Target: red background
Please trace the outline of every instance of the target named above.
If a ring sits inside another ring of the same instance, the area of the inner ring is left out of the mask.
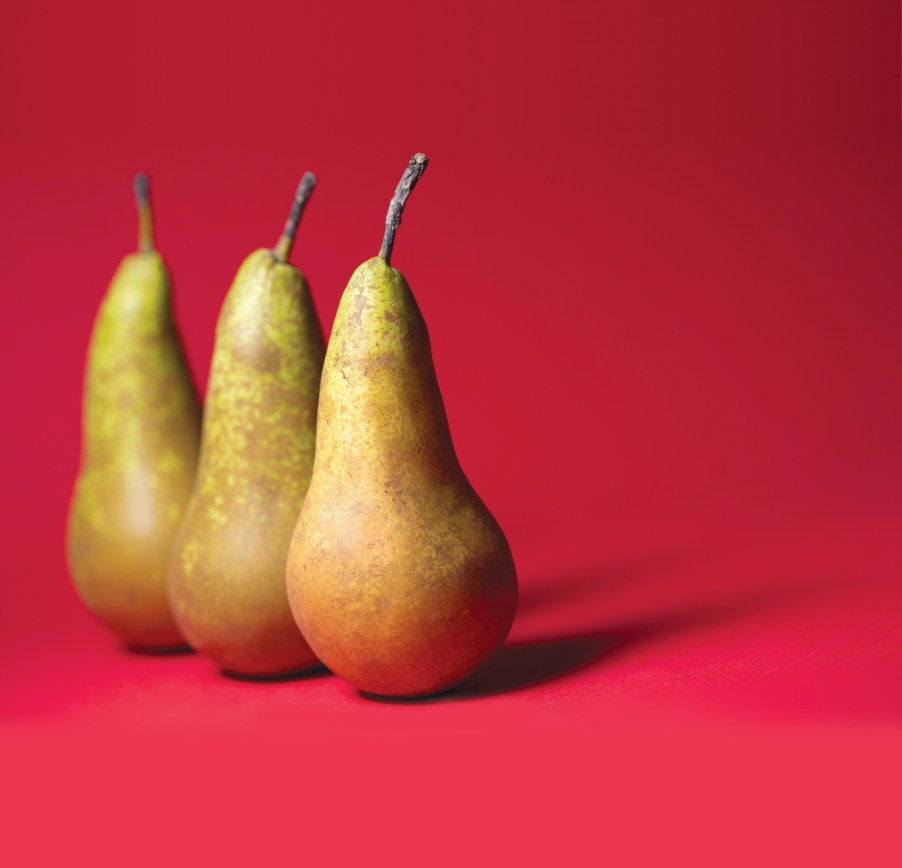
[[[896,863],[902,704],[902,488],[902,254],[902,131],[899,119],[899,5],[894,2],[534,2],[128,3],[6,3],[0,15],[3,375],[2,786],[5,849],[22,847],[15,865],[90,852],[96,864],[299,860],[597,864],[606,856],[674,865],[685,850],[716,863]],[[400,230],[393,263],[408,276],[428,323],[455,441],[465,469],[508,533],[521,574],[522,606],[507,649],[468,689],[434,703],[372,703],[332,676],[262,685],[222,679],[201,658],[130,656],[83,611],[69,587],[62,546],[67,500],[78,462],[81,373],[92,317],[118,259],[135,245],[130,179],[139,168],[152,174],[158,243],[175,276],[177,313],[197,381],[204,385],[219,304],[242,257],[277,240],[297,180],[308,167],[320,176],[293,258],[309,276],[326,330],[351,270],[377,251],[388,197],[414,150],[432,159]]]

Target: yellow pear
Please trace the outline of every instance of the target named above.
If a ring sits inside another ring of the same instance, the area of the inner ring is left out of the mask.
[[[196,468],[201,411],[172,317],[170,277],[159,253],[154,248],[152,220],[146,178],[140,174],[134,182],[139,218],[139,251],[125,257],[117,270],[97,314],[89,346],[84,390],[82,457],[70,509],[67,538],[68,561],[77,592],[90,611],[131,646],[150,649],[185,644],[167,607],[166,569],[170,547],[190,494]]]
[[[517,603],[517,583],[512,555],[503,533],[468,481],[456,457],[435,372],[427,328],[404,276],[389,265],[394,239],[406,199],[427,165],[425,155],[413,157],[391,201],[380,255],[363,263],[353,274],[341,300],[325,360],[320,397],[316,455],[311,483],[294,533],[287,568],[287,585],[292,611],[311,648],[330,669],[363,691],[390,696],[419,696],[445,691],[467,677],[501,645],[510,629]]]
[[[274,249],[257,249],[243,262],[226,297],[219,316],[204,413],[200,461],[195,487],[175,544],[169,570],[169,593],[173,612],[190,645],[230,673],[257,676],[290,672],[315,662],[315,657],[291,618],[284,582],[285,564],[292,531],[310,479],[314,455],[318,393],[324,353],[323,337],[306,279],[288,260],[302,210],[316,182],[308,172],[300,184],[284,233]]]

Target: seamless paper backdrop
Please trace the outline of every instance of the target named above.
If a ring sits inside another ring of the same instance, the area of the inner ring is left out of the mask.
[[[140,818],[169,804],[169,831],[187,854],[198,829],[220,846],[222,817],[291,825],[313,791],[329,804],[336,828],[377,835],[402,820],[374,810],[360,788],[401,804],[415,790],[437,808],[409,805],[415,845],[426,847],[447,821],[512,851],[573,859],[614,845],[590,839],[600,798],[625,818],[647,809],[651,838],[733,850],[747,816],[788,840],[783,856],[821,842],[826,853],[888,856],[877,838],[902,707],[899,568],[902,468],[902,153],[899,4],[884,2],[537,2],[124,3],[8,2],[0,13],[0,236],[3,240],[2,429],[4,577],[0,583],[5,712],[24,841],[38,809],[67,816],[66,840],[114,858],[141,834]],[[204,388],[218,307],[243,256],[276,241],[302,172],[320,176],[292,258],[308,275],[327,334],[343,287],[356,265],[377,252],[388,201],[409,156],[422,149],[432,161],[405,214],[392,263],[406,274],[427,321],[456,446],[468,475],[507,531],[520,570],[523,601],[510,655],[472,701],[402,706],[366,702],[333,678],[262,686],[222,681],[198,659],[128,657],[84,614],[69,588],[62,547],[67,503],[78,460],[82,365],[94,312],[119,258],[135,246],[131,174],[150,173],[159,247],[174,274],[176,312],[194,374]],[[799,804],[821,818],[832,809],[861,834],[847,852],[831,834],[838,828],[798,817]],[[254,859],[281,837],[260,833],[222,850]],[[77,803],[99,804],[113,790],[144,798],[93,816]],[[682,795],[688,788],[716,821],[696,828]],[[132,858],[162,858],[172,843],[162,832]],[[750,801],[733,815],[714,794],[727,792]],[[534,823],[549,832],[546,852],[522,830]],[[274,815],[246,794],[272,793]],[[868,792],[869,799],[835,802],[834,793]],[[744,842],[735,859],[766,845]]]

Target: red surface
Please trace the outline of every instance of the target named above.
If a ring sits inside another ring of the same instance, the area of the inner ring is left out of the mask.
[[[681,864],[689,853],[710,864],[899,864],[898,796],[902,757],[902,397],[898,386],[902,360],[902,131],[899,119],[899,4],[844,1],[785,3],[394,3],[138,5],[94,2],[6,4],[0,14],[0,198],[4,257],[2,578],[2,844],[17,865],[90,855],[94,864],[259,864],[279,858],[432,863]],[[309,167],[321,176],[294,257],[309,276],[327,330],[351,270],[377,250],[387,200],[408,156],[421,148],[432,160],[399,234],[394,263],[407,275],[427,319],[456,444],[468,474],[507,530],[522,578],[522,606],[507,649],[468,689],[436,702],[397,704],[368,702],[333,676],[261,685],[223,679],[200,658],[128,655],[82,611],[68,584],[62,545],[67,499],[77,465],[81,369],[93,313],[118,260],[134,243],[129,183],[136,168],[151,172],[160,246],[175,275],[178,313],[193,368],[204,383],[218,308],[239,261],[253,248],[276,241],[298,176]]]

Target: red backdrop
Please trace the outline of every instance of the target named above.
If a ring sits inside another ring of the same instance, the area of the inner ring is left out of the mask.
[[[899,533],[902,516],[902,251],[899,7],[896,2],[565,2],[203,3],[140,5],[93,0],[7,4],[0,13],[0,221],[4,254],[2,578],[3,722],[14,836],[37,855],[91,848],[97,860],[160,860],[168,853],[233,856],[354,849],[369,842],[430,855],[419,863],[515,853],[565,862],[620,846],[634,856],[691,843],[721,859],[764,858],[777,834],[796,863],[814,848],[869,864],[889,853],[877,832],[892,810],[883,793],[901,769],[902,645]],[[177,314],[197,382],[204,385],[218,307],[243,256],[276,241],[300,174],[310,168],[320,176],[292,258],[309,276],[326,331],[350,272],[378,250],[387,199],[413,151],[427,152],[432,164],[408,206],[393,263],[407,275],[430,327],[438,372],[462,464],[507,531],[521,572],[522,606],[507,652],[467,691],[440,703],[369,703],[333,677],[255,686],[222,679],[198,658],[129,656],[84,613],[69,587],[62,546],[68,496],[78,463],[81,372],[93,314],[119,258],[135,244],[130,179],[139,168],[151,173],[159,245],[175,276]]]

